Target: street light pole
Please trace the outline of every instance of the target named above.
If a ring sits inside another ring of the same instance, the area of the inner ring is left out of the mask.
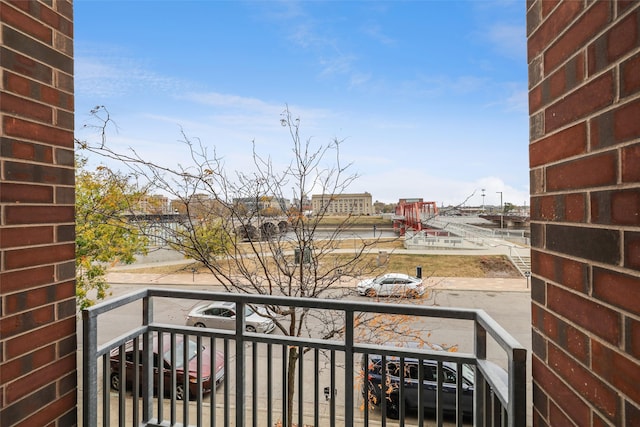
[[[500,194],[500,228],[503,229],[503,212],[504,214],[503,207],[503,192],[501,191],[497,191],[499,192],[495,192]]]

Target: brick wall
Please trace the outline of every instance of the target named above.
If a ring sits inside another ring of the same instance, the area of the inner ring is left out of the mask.
[[[76,424],[76,345],[74,237],[73,40],[72,2],[67,0],[15,1],[0,0],[0,175],[0,423],[3,427],[18,426],[72,426]]]
[[[533,419],[535,426],[640,426],[640,1],[527,1],[530,127],[531,218],[532,238]]]

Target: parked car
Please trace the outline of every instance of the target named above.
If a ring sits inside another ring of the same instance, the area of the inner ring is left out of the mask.
[[[416,298],[424,295],[426,290],[424,285],[422,279],[405,274],[399,273],[390,273],[374,278],[360,281],[357,286],[357,291],[359,295],[374,297],[375,296],[392,296],[411,297]]]
[[[236,322],[236,305],[232,302],[213,302],[194,308],[187,316],[186,322],[187,326],[205,327],[219,329],[227,329],[234,330]],[[260,314],[256,313],[251,307],[245,305],[245,330],[249,332],[270,333],[275,327],[274,322]]]
[[[424,376],[420,382],[418,378],[419,370],[419,359],[404,358],[404,365],[400,366],[400,359],[396,357],[387,357],[386,362],[386,379],[383,379],[382,364],[382,357],[378,355],[371,355],[368,360],[366,368],[366,386],[363,390],[364,396],[371,403],[377,406],[381,405],[382,398],[386,399],[386,414],[388,418],[397,419],[400,413],[400,404],[404,403],[406,411],[417,411],[419,406],[418,391],[419,384],[422,383],[423,397],[423,409],[436,410],[438,362],[431,360],[423,360]],[[456,413],[456,393],[457,365],[453,363],[443,362],[443,382],[442,386],[443,396],[443,411]],[[472,366],[462,364],[462,411],[464,416],[472,416],[475,372]],[[400,382],[401,368],[404,380],[403,402],[400,402]]]
[[[203,346],[199,349],[194,341],[188,340],[187,366],[188,372],[185,380],[184,353],[184,336],[176,335],[175,340],[175,368],[176,374],[175,395],[178,400],[182,400],[185,395],[185,385],[188,386],[189,396],[196,396],[198,391],[197,371],[198,365],[197,353],[200,352],[202,385],[202,392],[207,393],[222,382],[225,376],[224,355],[221,351],[216,351],[214,372],[212,378],[211,355],[209,346]],[[162,370],[164,390],[167,394],[170,390],[172,372],[171,357],[171,334],[164,333],[162,343],[162,348],[159,352],[157,336],[153,341],[153,352],[154,392],[157,392],[159,381],[160,370]],[[119,390],[121,386],[120,363],[120,347],[110,351],[110,361],[111,371],[110,384],[112,389]],[[132,388],[133,384],[134,357],[135,353],[134,343],[133,339],[125,344],[125,368],[126,388]],[[138,365],[140,379],[143,371],[142,358],[142,340],[139,340]]]

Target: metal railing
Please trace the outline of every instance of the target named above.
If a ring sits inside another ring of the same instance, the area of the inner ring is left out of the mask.
[[[424,411],[411,412],[405,406],[411,392],[417,392],[418,407],[428,407],[428,382],[436,396],[434,411],[436,426],[444,425],[447,393],[455,392],[453,424],[460,426],[472,422],[474,426],[526,426],[526,350],[482,310],[425,307],[419,305],[267,296],[149,288],[98,304],[83,311],[83,365],[83,426],[169,426],[180,425],[215,426],[343,425],[386,426],[389,416],[398,417],[400,425],[424,425]],[[244,317],[236,316],[234,331],[184,326],[154,322],[154,302],[167,300],[232,301],[240,314],[246,305],[275,306],[330,313],[333,319],[342,325],[342,339],[319,339],[311,334],[307,337],[245,332]],[[377,344],[364,340],[358,331],[372,316],[407,316],[412,319],[459,319],[469,322],[473,337],[473,351],[469,353]],[[386,371],[389,360],[406,367],[413,362],[423,380],[426,363],[438,366],[433,385],[425,380],[422,387],[404,370],[394,374]],[[122,334],[107,339],[99,333],[104,323],[118,321],[131,322]],[[371,399],[372,355],[382,361],[382,375],[377,386],[378,400]],[[466,385],[462,374],[447,385],[445,365],[460,373],[469,367],[474,372],[475,382]],[[504,369],[487,360],[488,339],[506,359]],[[216,357],[224,357],[224,378],[219,386],[215,380]],[[472,392],[472,414],[466,417],[463,396]],[[175,365],[193,366],[193,374],[188,374]],[[299,356],[294,368],[289,363],[291,354]],[[196,350],[191,360],[188,355],[192,344]],[[210,374],[206,369],[207,363],[214,368]],[[397,404],[396,414],[388,408]]]

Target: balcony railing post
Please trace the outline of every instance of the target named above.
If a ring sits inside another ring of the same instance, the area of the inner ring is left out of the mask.
[[[245,319],[245,303],[240,301],[236,303],[236,341],[235,339],[236,360],[235,373],[236,379],[235,383],[236,387],[236,394],[235,398],[236,406],[236,411],[235,418],[237,427],[244,427],[245,418],[244,415],[245,410],[244,406],[245,392],[245,368],[244,364],[245,360],[244,347]],[[227,382],[228,378],[225,378],[225,382]]]
[[[486,388],[484,378],[480,378],[480,376],[476,374],[476,380],[474,398],[474,426],[479,427],[484,427],[484,419],[487,395],[485,392]],[[475,326],[474,337],[474,352],[477,360],[486,359],[487,341],[487,330],[476,319],[474,322]]]
[[[153,302],[152,297],[145,296],[142,303],[143,305],[143,324],[146,328],[143,334],[143,348],[142,359],[145,365],[142,374],[143,393],[142,400],[143,404],[142,417],[144,423],[148,422],[153,416],[153,359],[152,355],[153,337],[147,328],[153,322]]]
[[[345,420],[348,425],[353,425],[353,417],[354,399],[353,395],[354,385],[354,371],[353,373],[354,359],[353,349],[354,341],[354,312],[351,310],[346,310],[345,315],[345,396],[344,400],[345,414]]]
[[[508,427],[516,427],[526,425],[526,361],[527,353],[525,348],[514,348],[509,356],[509,414],[510,412]]]
[[[97,318],[89,310],[84,309],[82,313],[83,323],[83,393],[83,425],[88,427],[97,425],[97,392],[98,388],[97,359]]]

